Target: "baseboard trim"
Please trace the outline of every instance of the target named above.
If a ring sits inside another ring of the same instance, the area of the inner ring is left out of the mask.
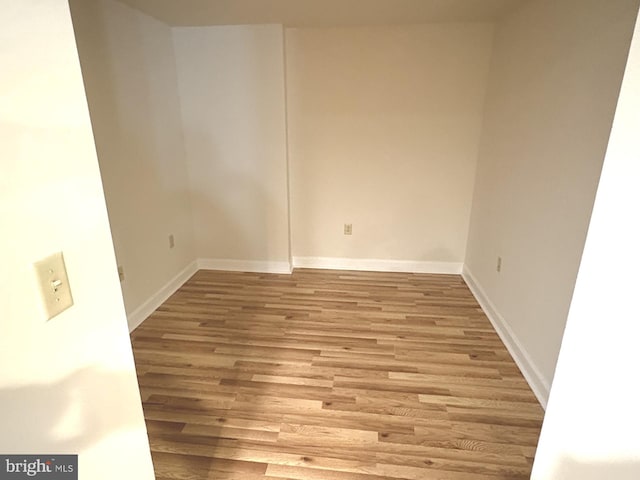
[[[469,288],[478,302],[521,371],[539,402],[545,411],[549,395],[550,389],[550,385],[533,361],[530,356],[506,321],[489,298],[466,264],[463,268],[463,277]]]
[[[167,283],[147,300],[127,316],[130,333],[134,330],[174,293],[194,274],[198,271],[197,261],[193,261]]]
[[[418,261],[394,260],[372,259],[361,259],[326,257],[293,257],[293,268],[333,269],[338,270],[349,270],[393,272],[445,274],[461,274],[463,264],[455,262],[440,262]]]
[[[243,260],[217,259],[197,259],[198,269],[210,270],[266,273],[291,274],[292,270],[291,264],[286,261],[265,261]]]

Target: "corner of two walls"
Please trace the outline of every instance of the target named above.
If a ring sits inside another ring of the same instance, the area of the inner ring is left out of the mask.
[[[198,268],[287,272],[294,266],[460,273],[464,255],[493,31],[493,25],[466,25],[324,29],[287,29],[277,25],[189,28],[171,28],[114,0],[71,0],[71,4],[117,256],[124,269],[123,292],[132,330]],[[343,236],[342,223],[355,224],[354,236]],[[176,250],[168,250],[167,235],[176,234]]]
[[[180,116],[176,69],[170,27],[115,0],[71,0],[70,4],[107,205],[111,229],[118,265],[123,268],[124,278],[121,284],[130,330],[134,329],[163,301],[196,271],[194,240],[182,128]],[[172,235],[174,246],[169,243]]]
[[[291,28],[286,30],[287,105],[289,128],[292,238],[294,265],[306,267],[441,273],[461,273],[464,257],[493,33],[493,25],[481,23],[329,28]],[[344,235],[344,224],[352,224],[352,235]]]
[[[122,288],[130,329],[134,329],[199,268],[277,272],[291,272],[290,251],[284,76],[284,37],[282,25],[193,28],[174,28],[115,0],[70,0],[74,24],[118,264],[124,268]],[[170,247],[170,234],[176,245]]]
[[[198,263],[203,268],[280,272],[290,272],[293,266],[458,273],[462,271],[493,31],[492,24],[454,24],[393,27],[349,28],[286,28],[279,25],[181,27],[172,29],[176,55],[182,122],[184,131]],[[351,237],[342,234],[345,222],[354,225]]]
[[[172,32],[176,55],[181,111],[185,142],[198,263],[201,268],[286,273],[290,273],[289,196],[287,154],[284,48],[284,33],[282,25],[253,25],[249,26],[177,27]]]
[[[601,2],[597,0],[569,0],[561,2],[534,0],[499,23],[497,28],[477,172],[465,265],[464,277],[514,357],[542,405],[546,405],[582,253],[630,42],[638,1]],[[501,257],[501,272],[497,271],[497,257]]]
[[[94,0],[77,6],[79,26],[89,30],[78,35],[118,258],[125,268],[124,293],[132,328],[138,324],[197,268],[289,273],[293,266],[460,273],[464,255],[493,31],[491,24],[466,24],[324,29],[287,29],[277,25],[172,28],[112,0]],[[184,249],[179,255],[167,250],[168,221],[180,221]],[[343,236],[343,223],[354,224],[353,236]],[[190,249],[187,224],[192,220],[194,246]],[[176,191],[163,189],[162,180],[169,180]],[[88,32],[101,32],[96,40]],[[170,254],[180,260],[168,262]]]

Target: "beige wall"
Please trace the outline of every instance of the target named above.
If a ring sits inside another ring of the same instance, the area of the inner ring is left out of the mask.
[[[637,23],[635,33],[595,202],[586,242],[561,348],[532,476],[533,480],[598,480],[602,479],[633,480],[640,478],[640,416],[637,409],[640,404],[640,386],[638,382],[638,343],[640,336],[637,301],[638,291],[637,273],[640,269],[640,218],[637,213],[640,202],[640,137],[637,132],[640,121],[640,23]]]
[[[197,257],[207,261],[202,265],[214,268],[241,268],[289,271],[289,232],[284,82],[283,31],[281,25],[179,28],[173,30],[177,60],[182,118],[185,135],[195,230]]]
[[[287,29],[287,95],[290,159],[293,253],[295,257],[318,257],[410,261],[413,268],[420,268],[419,262],[437,262],[459,266],[464,258],[483,105],[492,41],[492,26],[488,24],[435,24],[422,26],[320,29]],[[353,224],[353,236],[345,236],[342,229],[345,223]]]
[[[150,479],[154,477],[129,338],[95,149],[67,2],[63,0],[0,0],[0,63],[2,70],[0,81],[0,209],[2,273],[0,287],[0,452],[22,454],[79,453],[80,480],[122,479],[125,471],[130,478]],[[63,251],[75,305],[48,322],[44,319],[32,263],[57,251]]]
[[[71,0],[72,12],[92,121],[118,263],[124,268],[125,279],[122,285],[125,303],[132,327],[141,320],[138,309],[142,309],[142,317],[149,313],[145,307],[146,302],[194,260],[193,232],[174,55],[170,28],[156,20],[113,0]],[[170,250],[168,237],[171,233],[175,237],[175,247]]]
[[[599,0],[534,0],[498,24],[485,115],[466,259],[467,277],[484,299],[486,308],[510,338],[509,343],[540,399],[545,403],[555,366],[606,147],[638,2],[634,0],[603,2]],[[497,256],[502,256],[502,272],[496,272]]]

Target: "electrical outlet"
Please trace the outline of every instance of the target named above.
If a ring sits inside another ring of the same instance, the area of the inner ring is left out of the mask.
[[[344,224],[344,235],[352,235],[352,224]]]
[[[499,255],[497,258],[496,269],[496,270],[499,274],[501,272],[502,264],[502,259]]]
[[[124,269],[123,266],[118,266],[118,268],[117,269],[120,282],[122,283],[125,279]]]
[[[175,235],[171,234],[169,236],[169,248],[171,249],[175,247],[175,241],[174,236]]]
[[[46,258],[35,263],[34,265],[40,288],[42,302],[46,315],[46,319],[49,320],[72,306],[73,302],[72,296],[62,252],[58,252]]]

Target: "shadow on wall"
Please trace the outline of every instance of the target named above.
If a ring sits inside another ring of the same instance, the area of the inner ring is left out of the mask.
[[[213,124],[206,111],[207,103],[199,96],[189,97],[195,104],[186,103],[187,112],[193,110],[206,117],[181,121],[177,79],[166,64],[173,56],[169,31],[116,2],[96,0],[70,0],[72,14],[117,259],[127,272],[127,283],[123,284],[125,301],[128,312],[163,286],[159,279],[155,285],[138,272],[157,268],[166,251],[166,232],[195,231],[198,245],[197,257],[248,260],[283,261],[288,259],[288,219],[284,165],[280,175],[274,173],[276,166],[261,146],[270,143],[270,137],[259,125],[270,122],[272,112],[261,97],[252,93],[259,91],[261,72],[268,70],[269,60],[254,52],[248,59],[240,57],[232,63],[243,73],[231,91],[247,93],[236,98],[240,104],[221,111],[225,121]],[[190,157],[188,173],[184,163],[185,147]],[[142,254],[137,245],[146,245]],[[177,248],[184,244],[179,239]]]
[[[15,388],[0,388],[0,404],[4,413],[1,430],[3,438],[11,440],[11,444],[5,444],[4,449],[10,448],[16,453],[47,453],[72,454],[81,452],[98,442],[119,431],[139,427],[137,399],[123,393],[131,390],[131,379],[125,372],[109,371],[95,367],[89,367],[79,370],[55,382],[29,385]],[[19,412],[25,412],[22,416]]]

